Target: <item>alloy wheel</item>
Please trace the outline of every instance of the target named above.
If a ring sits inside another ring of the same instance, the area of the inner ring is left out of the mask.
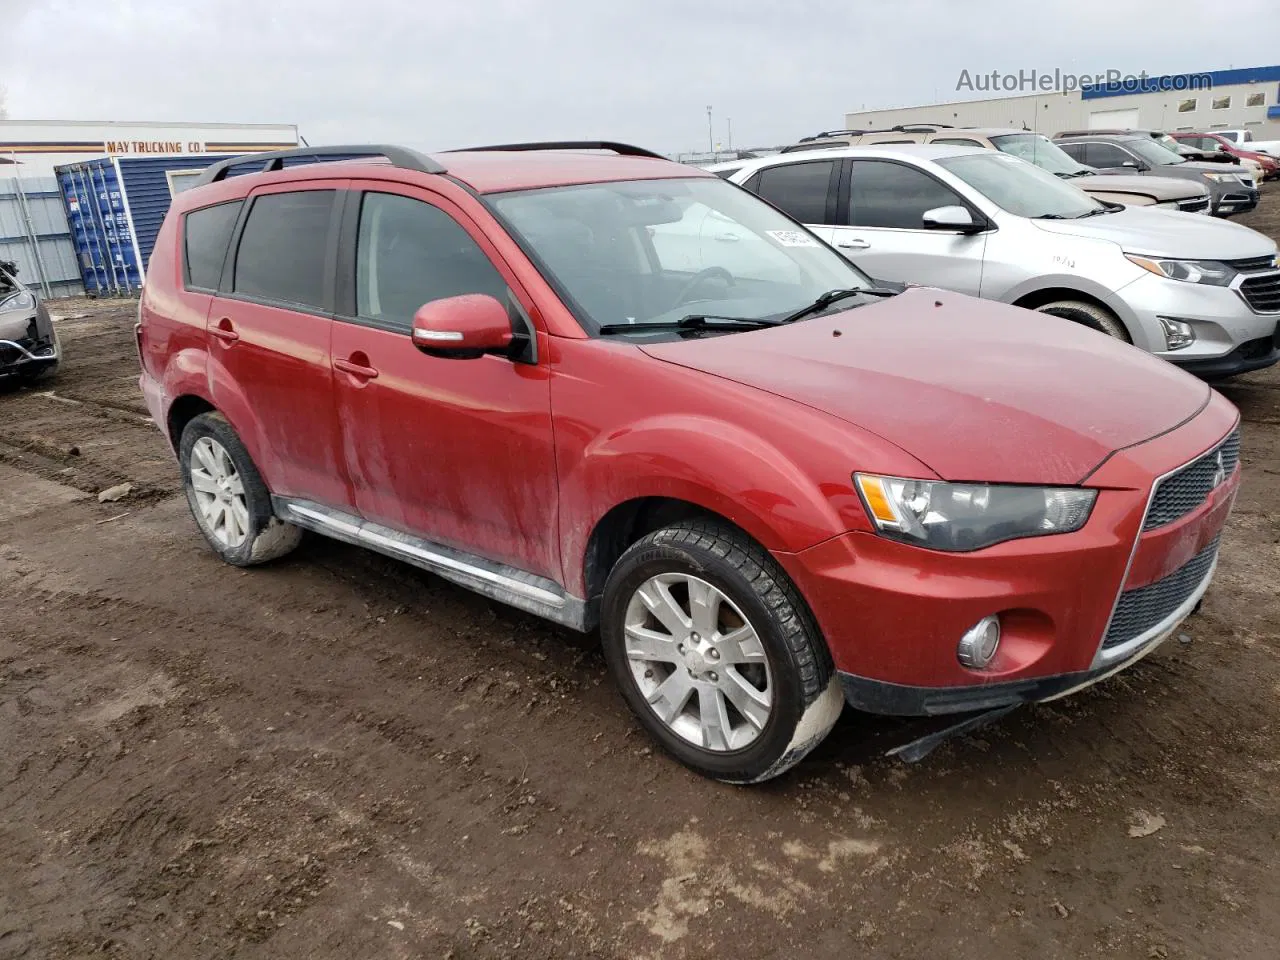
[[[631,675],[652,712],[670,730],[687,741],[710,751],[725,752],[743,749],[757,739],[771,718],[774,698],[769,663],[760,636],[733,601],[715,586],[695,576],[679,573],[665,573],[650,578],[636,589],[627,606],[624,629],[625,648]]]
[[[190,478],[198,508],[209,534],[225,547],[232,548],[240,546],[248,536],[250,521],[243,481],[225,448],[212,437],[205,436],[197,440],[191,449]]]

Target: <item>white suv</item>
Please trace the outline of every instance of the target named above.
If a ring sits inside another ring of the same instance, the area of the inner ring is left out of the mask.
[[[1223,377],[1269,366],[1280,360],[1280,268],[1275,241],[1240,225],[1179,212],[1102,203],[1029,163],[1009,155],[963,146],[910,145],[829,149],[729,163],[721,173],[801,221],[875,278],[936,286],[1067,317],[1127,341],[1204,377]],[[708,243],[733,243],[714,235],[714,225],[702,225]]]

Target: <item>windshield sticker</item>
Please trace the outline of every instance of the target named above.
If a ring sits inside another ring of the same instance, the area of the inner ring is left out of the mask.
[[[780,245],[788,247],[815,247],[819,244],[811,237],[799,231],[771,230],[766,232]]]

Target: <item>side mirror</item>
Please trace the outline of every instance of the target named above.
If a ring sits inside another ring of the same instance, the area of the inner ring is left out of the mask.
[[[494,297],[483,294],[467,294],[434,301],[421,306],[413,317],[412,340],[417,348],[430,355],[460,359],[474,359],[490,352],[505,352],[510,350],[514,338],[507,308]]]
[[[922,217],[923,228],[927,230],[942,230],[957,231],[963,233],[972,233],[981,229],[981,225],[974,220],[972,214],[966,207],[958,205],[949,205],[931,209],[925,212]]]
[[[1136,161],[1132,160],[1126,160],[1122,162],[1121,166],[1126,167],[1124,168],[1138,169],[1138,165]]]

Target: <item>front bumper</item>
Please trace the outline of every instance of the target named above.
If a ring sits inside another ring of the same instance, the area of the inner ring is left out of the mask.
[[[12,376],[26,376],[58,363],[60,356],[59,346],[51,324],[41,309],[27,316],[6,317],[0,328],[0,380]]]
[[[1249,212],[1257,207],[1260,194],[1256,186],[1247,186],[1241,182],[1230,184],[1215,184],[1213,195],[1213,213],[1218,216],[1227,216]]]
[[[1197,375],[1209,378],[1223,377],[1269,366],[1280,360],[1276,337],[1280,314],[1254,312],[1237,289],[1242,277],[1231,287],[1216,287],[1167,279],[1145,272],[1142,276],[1120,289],[1109,301],[1120,316],[1136,345]],[[1190,324],[1196,335],[1195,341],[1187,347],[1172,351],[1168,350],[1160,318],[1164,316]]]
[[[1177,597],[1177,607],[1129,639],[1102,643],[1119,598],[1170,580],[1215,546],[1230,510],[1239,481],[1238,468],[1193,511],[1168,525],[1140,533],[1155,480],[1213,449],[1233,428],[1237,417],[1232,406],[1215,393],[1203,413],[1171,432],[1113,455],[1088,480],[1100,492],[1089,522],[1077,533],[1014,541],[965,554],[930,551],[860,532],[838,537],[796,554],[775,554],[804,595],[826,639],[849,702],[859,710],[900,715],[926,715],[983,710],[1064,696],[1130,665],[1165,640],[1201,598],[1213,575],[1212,565]],[[957,660],[957,643],[966,630],[990,614],[1000,616],[1003,637],[995,659],[986,670],[968,669]]]

